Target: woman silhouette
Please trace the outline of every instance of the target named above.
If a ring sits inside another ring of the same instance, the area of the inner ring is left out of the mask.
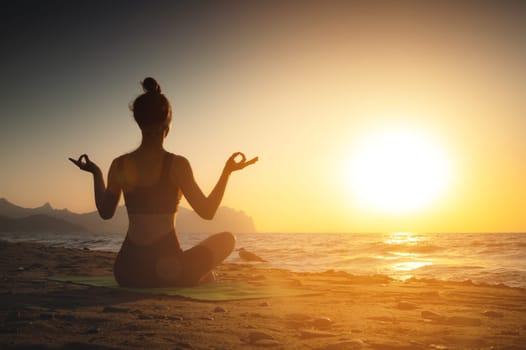
[[[119,285],[129,287],[193,286],[201,282],[214,280],[212,269],[223,261],[235,248],[235,236],[227,232],[215,234],[185,252],[181,248],[174,227],[175,214],[180,200],[183,194],[198,215],[205,219],[212,219],[222,199],[230,174],[256,162],[257,157],[247,161],[244,154],[239,152],[233,154],[227,161],[216,185],[208,196],[204,195],[195,181],[190,164],[186,158],[167,152],[163,147],[163,142],[170,129],[171,123],[171,107],[169,101],[161,92],[160,85],[152,78],[146,78],[142,83],[144,93],[135,99],[132,107],[134,118],[142,131],[142,142],[135,151],[120,156],[113,160],[109,170],[107,188],[105,185],[102,173],[98,166],[84,154],[77,159],[68,158],[82,170],[93,173],[96,206],[101,218],[106,219],[113,217],[122,191],[130,220],[128,230],[114,265],[114,275]]]

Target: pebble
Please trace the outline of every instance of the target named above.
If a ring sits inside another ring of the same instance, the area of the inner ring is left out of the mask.
[[[395,317],[387,316],[373,316],[371,317],[367,317],[367,319],[369,319],[381,322],[392,323],[396,323],[398,322],[396,318]]]
[[[427,311],[423,311],[422,310],[421,315],[422,318],[436,321],[444,319],[443,318],[443,317],[433,312]]]
[[[66,321],[72,321],[78,318],[76,316],[72,314],[56,314],[53,316],[57,319],[58,319]]]
[[[270,305],[271,304],[267,301],[263,302],[258,305],[261,307],[269,307]]]
[[[301,330],[300,332],[300,336],[298,336],[302,339],[318,338],[323,337],[332,337],[337,335],[338,334],[323,331],[309,330]]]
[[[479,319],[466,317],[456,316],[452,316],[454,317],[449,317],[445,320],[447,324],[461,326],[480,326],[483,322]]]
[[[310,316],[305,314],[298,313],[294,313],[286,315],[287,319],[298,321],[305,321],[311,318],[310,317]]]
[[[445,317],[429,311],[422,311],[421,314],[422,318],[445,324],[451,325],[462,326],[480,326],[483,322],[479,319],[460,316]]]
[[[162,305],[155,305],[154,308],[155,310],[159,310],[166,311],[170,309],[168,306]]]
[[[135,332],[139,331],[140,327],[136,324],[129,324],[125,326],[125,328],[126,330]]]
[[[438,291],[424,291],[426,292],[421,292],[417,294],[421,296],[432,299],[430,298],[439,298],[440,296],[440,295]]]
[[[303,287],[303,283],[299,280],[295,279],[291,279],[293,280],[290,280],[288,284],[289,284],[290,287]]]
[[[139,314],[138,317],[138,319],[143,320],[149,320],[154,319],[154,317],[150,315],[143,314]]]
[[[168,321],[169,320],[176,321],[181,321],[185,319],[181,316],[177,315],[173,316],[167,316]]]
[[[401,310],[413,310],[417,308],[417,305],[413,303],[403,301],[398,303],[397,308]]]
[[[328,344],[319,348],[316,348],[316,350],[355,350],[362,349],[365,345],[365,343],[360,339],[353,339],[353,340],[336,343]]]
[[[126,313],[130,312],[130,309],[126,308],[122,308],[110,306],[107,306],[103,308],[102,312],[105,313]]]
[[[214,312],[218,313],[221,312],[226,312],[226,309],[220,306],[216,306],[213,311]]]
[[[331,327],[333,323],[333,322],[330,318],[326,317],[318,317],[320,318],[315,318],[312,322],[313,327],[319,329],[326,329]]]
[[[263,339],[256,341],[253,343],[250,344],[252,345],[262,347],[272,347],[281,345],[277,340],[271,339]]]
[[[176,345],[176,349],[192,349],[192,346],[188,343],[182,341],[178,341],[175,345]]]
[[[28,268],[29,269],[36,269],[44,267],[44,265],[39,263],[35,263],[31,264]],[[35,281],[38,283],[41,281]]]
[[[254,344],[262,340],[274,340],[274,337],[271,335],[261,331],[254,331],[249,334],[248,339],[250,344]]]
[[[93,334],[98,333],[100,332],[100,328],[94,327],[92,327],[85,331],[85,334]]]
[[[500,312],[489,310],[488,310],[481,313],[485,316],[491,318],[500,318],[504,317],[504,314]]]

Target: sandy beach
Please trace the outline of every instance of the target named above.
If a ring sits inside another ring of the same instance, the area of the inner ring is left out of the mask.
[[[210,302],[175,296],[141,294],[117,289],[87,286],[51,281],[51,277],[76,275],[91,276],[110,275],[115,253],[60,248],[28,243],[8,243],[0,240],[1,306],[0,349],[242,349],[253,348],[300,349],[526,349],[526,291],[518,288],[425,280],[396,281],[383,276],[354,276],[344,272],[300,273],[274,269],[263,269],[253,265],[224,264],[216,270],[219,281],[243,281],[260,286],[278,286],[308,291],[313,294],[301,296],[279,296],[256,299]]]

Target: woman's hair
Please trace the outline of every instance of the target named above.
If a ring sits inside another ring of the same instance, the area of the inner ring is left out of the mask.
[[[172,117],[171,106],[167,98],[161,93],[161,89],[156,80],[150,77],[146,77],[142,83],[144,93],[136,98],[131,107],[135,119],[141,129],[148,126],[161,124],[170,122]]]

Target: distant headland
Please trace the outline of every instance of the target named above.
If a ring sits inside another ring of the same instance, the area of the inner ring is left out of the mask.
[[[109,220],[102,220],[96,211],[85,213],[75,213],[65,209],[55,209],[48,203],[36,208],[26,208],[13,204],[4,198],[0,198],[0,232],[54,232],[58,233],[69,232],[120,233],[126,233],[128,220],[125,206],[118,207],[113,218]],[[209,221],[201,219],[195,212],[183,207],[179,207],[176,226],[177,231],[181,233],[212,233],[224,231],[229,231],[235,233],[255,233],[256,231],[253,219],[243,212],[226,207],[219,208],[214,219]]]

